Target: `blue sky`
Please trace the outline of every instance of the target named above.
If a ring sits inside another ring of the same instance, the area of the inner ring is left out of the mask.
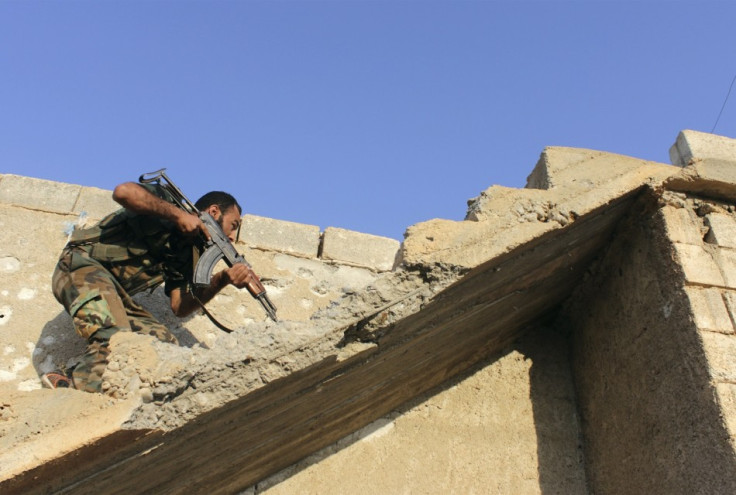
[[[569,146],[602,150],[668,163],[668,150],[682,128],[711,132],[736,72],[736,2],[618,1],[14,1],[0,0],[0,172],[111,189],[117,184],[162,167],[192,200],[214,188],[235,193],[248,213],[325,227],[334,226],[401,240],[407,226],[433,218],[463,219],[467,200],[493,184],[521,188],[545,146]],[[736,89],[724,109],[714,133],[736,137]]]

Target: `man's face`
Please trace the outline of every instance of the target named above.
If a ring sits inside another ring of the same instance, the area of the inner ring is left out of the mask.
[[[240,211],[233,205],[223,213],[221,211],[216,205],[212,205],[208,210],[218,223],[227,237],[233,242],[235,242],[235,238],[241,223]]]

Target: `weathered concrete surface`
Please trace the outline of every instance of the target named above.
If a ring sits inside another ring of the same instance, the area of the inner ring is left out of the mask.
[[[470,373],[443,385],[441,392],[433,390],[313,455],[265,480],[245,492],[272,495],[300,493],[340,494],[351,493],[495,493],[562,493],[571,495],[587,493],[575,399],[568,357],[569,342],[565,336],[549,328],[534,328],[506,352],[493,356]]]
[[[666,193],[657,209],[643,208],[633,211],[617,231],[604,259],[598,264],[595,275],[578,289],[563,318],[574,337],[574,366],[585,441],[585,454],[589,485],[592,493],[736,493],[736,452],[732,425],[733,405],[730,385],[735,377],[733,324],[724,303],[723,277],[702,276],[712,268],[693,268],[689,260],[682,260],[682,246],[697,248],[703,259],[711,258],[703,245],[703,220],[696,212],[713,203]],[[674,233],[677,240],[692,242],[678,247],[669,234]],[[720,214],[728,214],[725,204]]]
[[[736,155],[736,140],[723,136],[691,130],[683,130],[678,135],[675,142],[671,147],[669,151],[671,163],[674,165],[683,167],[694,164],[694,161],[706,159],[723,162],[733,162]]]
[[[330,227],[325,230],[323,238],[322,251],[321,255],[323,259],[354,264],[360,266],[369,266],[376,267],[383,271],[390,271],[395,267],[397,255],[400,245],[398,241],[383,237],[349,231],[349,230]]]
[[[193,336],[192,347],[174,347],[132,334],[116,336],[113,342],[113,364],[104,379],[115,404],[139,401],[121,429],[103,436],[81,435],[74,447],[51,462],[31,461],[7,476],[0,486],[10,493],[66,490],[76,493],[145,491],[231,493],[262,482],[249,490],[277,489],[268,476],[388,416],[398,430],[413,413],[405,404],[492,359],[483,372],[515,377],[513,391],[531,387],[531,373],[524,382],[524,363],[497,357],[518,338],[550,320],[588,274],[593,262],[606,249],[621,218],[639,205],[642,197],[658,198],[670,183],[685,191],[703,182],[692,171],[594,151],[548,148],[531,176],[528,185],[548,190],[491,188],[470,203],[466,222],[435,220],[409,228],[401,253],[404,264],[390,274],[364,273],[354,279],[346,272],[330,272],[332,266],[268,251],[250,250],[245,255],[261,273],[281,312],[295,311],[277,325],[252,317],[232,335]],[[524,474],[496,487],[507,491],[577,493],[584,490],[585,478],[571,446],[579,431],[574,414],[547,424],[543,418],[556,415],[546,402],[499,391],[497,384],[490,389],[515,402],[510,409],[519,411],[519,449],[508,452],[508,464],[498,458],[477,469],[494,466],[479,483],[514,472]],[[716,251],[699,245],[698,234],[679,224],[675,261],[700,278],[704,250],[718,269],[699,282],[726,288],[732,258],[725,245]],[[706,347],[706,375],[725,378],[714,386],[725,418],[736,400],[727,380],[730,342],[717,339],[731,336],[722,328]],[[694,293],[695,285],[681,291],[711,313],[698,317],[704,326],[724,326],[723,314],[712,292]],[[225,293],[214,305],[240,315],[258,314],[235,294]],[[436,466],[437,452],[418,452],[417,464]],[[478,471],[472,471],[463,482],[468,491],[483,492],[489,485],[469,482]],[[32,433],[9,427],[12,440],[27,444]],[[415,485],[433,469],[418,469],[403,483]],[[549,382],[555,368],[539,367],[541,382]],[[480,444],[467,451],[453,450],[453,456],[478,455]],[[361,282],[339,290],[336,284],[347,277]],[[728,231],[714,228],[713,238],[725,243]],[[557,438],[549,437],[548,424],[564,432]],[[16,418],[25,416],[14,402],[3,411],[17,411]],[[553,381],[539,396],[549,395],[560,382]],[[720,181],[720,195],[732,194],[725,181]],[[296,287],[313,293],[308,297],[295,296]],[[729,312],[729,295],[724,292],[721,299]],[[679,315],[695,321],[692,309]],[[453,470],[440,480],[462,475]],[[730,429],[736,420],[727,419],[724,424]],[[334,283],[319,279],[329,273]],[[487,442],[507,442],[501,436]],[[17,267],[11,259],[2,266]],[[302,472],[316,470],[314,463]],[[537,456],[531,455],[536,440]]]
[[[492,186],[469,204],[468,219],[477,221],[454,222],[440,219],[418,224],[409,228],[403,246],[403,261],[409,265],[439,263],[465,268],[469,268],[507,252],[548,232],[561,228],[583,215],[640,188],[645,184],[659,184],[665,179],[680,173],[679,168],[599,151],[565,148],[546,148],[528,180],[528,189],[521,190]],[[548,187],[540,191],[535,187]]]
[[[683,173],[673,177],[667,183],[667,189],[686,191],[692,194],[699,194],[710,197],[729,200],[733,198],[733,188],[736,181],[736,167],[734,167],[736,152],[736,140],[720,136],[688,130],[684,130],[678,136],[676,142],[669,151],[674,164],[683,166]]]
[[[60,459],[66,478],[54,480],[62,486],[75,480],[75,490],[85,492],[86,486],[164,490],[188,489],[207,486],[209,491],[226,493],[251,484],[350,433],[508,346],[524,329],[548,317],[576,286],[596,253],[605,245],[620,216],[629,208],[642,184],[631,181],[611,195],[576,194],[596,201],[578,204],[577,215],[568,222],[506,222],[494,232],[505,236],[525,224],[542,226],[533,239],[508,243],[503,256],[474,251],[475,260],[484,259],[474,268],[453,261],[449,269],[433,264],[436,258],[422,259],[409,249],[404,255],[420,268],[418,275],[395,273],[364,294],[349,294],[344,301],[309,321],[309,327],[333,328],[317,339],[303,325],[285,323],[271,328],[272,345],[252,340],[265,333],[256,321],[244,332],[225,337],[209,351],[166,346],[152,341],[141,346],[136,339],[114,343],[113,354],[126,356],[125,345],[132,346],[139,360],[133,376],[114,370],[108,381],[112,391],[122,398],[137,394],[150,401],[139,408],[127,427],[151,432],[127,447],[102,455],[95,446],[76,450],[74,459],[94,454],[96,462],[113,465],[125,460],[124,467],[92,476],[88,466]],[[176,472],[187,471],[188,483],[154,474],[162,471]],[[393,306],[372,316],[369,310],[406,296],[400,308]],[[39,476],[46,467],[13,480],[25,489],[31,476]],[[174,365],[145,367],[140,361],[188,364],[177,369]],[[356,325],[356,308],[366,308],[369,319]],[[464,222],[485,233],[490,221]],[[490,202],[474,211],[499,211],[498,204]],[[193,442],[200,446],[196,452],[185,450]],[[136,453],[148,451],[143,464]],[[250,355],[261,348],[263,357]]]
[[[108,383],[111,394],[120,383],[118,398],[98,397],[61,390],[57,395],[41,389],[39,374],[67,364],[84,351],[84,341],[75,335],[71,320],[51,295],[50,278],[59,254],[73,226],[96,220],[117,208],[108,191],[3,174],[0,178],[0,195],[5,203],[0,205],[0,226],[6,234],[0,247],[0,432],[0,481],[118,431],[141,401],[150,399],[155,388],[144,380],[151,377],[145,352],[139,356],[122,354],[114,358],[119,369],[110,370]],[[375,267],[357,267],[293,256],[282,243],[270,251],[237,246],[256,268],[279,310],[280,317],[291,322],[306,321],[316,312],[347,292],[359,290],[375,281],[381,272]],[[250,346],[260,353],[281,352],[284,347],[315,338],[325,329],[317,326],[297,335],[283,331],[277,335],[265,322],[266,318],[260,306],[251,298],[232,288],[227,288],[208,305],[217,318],[233,328],[259,322],[262,326]],[[172,330],[184,347],[178,351],[185,356],[212,348],[222,335],[204,316],[198,314],[183,320],[174,317],[160,288],[150,294],[141,294],[135,297]],[[85,404],[89,405],[96,419],[76,413]],[[176,370],[178,361],[168,361]],[[165,366],[158,372],[165,375],[167,371]]]
[[[0,182],[0,202],[58,213],[65,213],[72,210],[77,200],[81,187],[76,185],[58,183],[8,174],[5,174]]]
[[[318,226],[301,224],[247,214],[242,217],[241,238],[246,245],[263,250],[275,250],[307,258],[317,258],[320,244],[320,230]]]

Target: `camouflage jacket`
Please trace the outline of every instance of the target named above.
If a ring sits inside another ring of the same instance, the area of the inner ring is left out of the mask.
[[[97,225],[87,228],[74,230],[66,249],[74,249],[84,255],[75,257],[75,265],[72,270],[84,265],[86,259],[94,259],[112,273],[126,291],[131,295],[148,289],[152,289],[165,282],[165,291],[168,296],[173,289],[186,287],[191,281],[194,267],[199,255],[194,238],[183,236],[172,222],[154,216],[137,214],[125,209],[121,209],[103,218]],[[150,184],[140,184],[149,191],[164,200],[174,203],[167,192],[159,186]]]

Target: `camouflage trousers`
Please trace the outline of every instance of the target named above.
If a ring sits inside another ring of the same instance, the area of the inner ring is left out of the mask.
[[[132,331],[152,335],[165,342],[177,343],[176,337],[147,311],[134,301],[110,272],[80,248],[66,248],[62,253],[52,278],[52,286],[54,295],[72,317],[76,332],[88,341],[87,351],[72,368],[71,373],[76,388],[90,392],[101,392],[103,373],[108,363],[110,337],[120,331]]]

